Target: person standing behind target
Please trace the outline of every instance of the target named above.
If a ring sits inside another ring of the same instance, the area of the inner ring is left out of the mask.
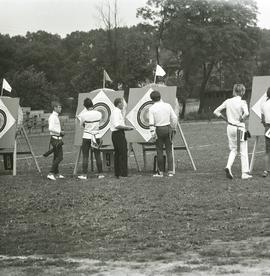
[[[233,97],[226,100],[218,107],[212,112],[218,117],[220,117],[228,123],[227,128],[227,135],[229,144],[230,152],[228,159],[227,164],[225,168],[226,177],[233,180],[233,175],[231,169],[233,164],[239,148],[241,159],[241,163],[242,179],[248,179],[253,177],[249,173],[249,169],[248,148],[247,139],[242,139],[240,133],[246,132],[244,120],[249,116],[248,107],[246,101],[241,100],[245,93],[245,86],[242,84],[235,84],[233,87]],[[226,117],[221,112],[226,109]]]
[[[265,166],[265,170],[264,170],[262,175],[263,177],[267,177],[269,175],[270,165],[270,137],[269,133],[270,127],[270,87],[269,87],[266,94],[267,94],[267,97],[266,101],[263,102],[261,106],[261,121],[263,125],[265,128],[265,154],[264,158]]]
[[[60,112],[61,113],[62,109],[62,105],[58,102],[55,101],[52,103],[53,111],[49,117],[48,122],[49,126],[48,127],[51,137],[50,138],[50,145],[52,146],[53,152],[54,155],[50,172],[47,176],[48,179],[52,180],[56,180],[56,178],[64,178],[64,176],[60,174],[59,173],[59,165],[60,163],[63,159],[63,141],[64,131],[62,131],[60,122],[59,117]]]
[[[165,145],[166,155],[167,155],[168,171],[168,176],[170,177],[174,176],[173,169],[172,141],[173,134],[176,132],[177,120],[177,116],[174,111],[170,104],[163,102],[161,98],[160,92],[156,91],[151,91],[150,97],[154,103],[149,109],[149,121],[150,131],[153,139],[156,140],[156,145],[158,165],[158,172],[152,176],[157,177],[163,177],[164,173],[163,170],[164,166],[163,153],[163,145]]]
[[[111,125],[110,128],[112,132],[112,141],[114,149],[114,171],[115,175],[117,178],[122,177],[127,177],[128,175],[128,159],[127,142],[125,136],[125,131],[133,130],[133,126],[126,126],[122,112],[124,107],[124,103],[122,98],[116,98],[114,101],[115,108],[112,112],[110,120]]]
[[[84,99],[84,105],[85,109],[82,113],[77,116],[80,121],[80,125],[84,127],[82,144],[83,164],[82,163],[83,174],[78,176],[79,179],[86,180],[88,171],[89,152],[92,146],[98,171],[98,178],[100,179],[105,177],[102,174],[102,163],[100,151],[98,148],[94,148],[94,145],[99,145],[101,140],[95,137],[99,132],[99,126],[102,116],[101,112],[93,109],[93,101],[89,98]]]

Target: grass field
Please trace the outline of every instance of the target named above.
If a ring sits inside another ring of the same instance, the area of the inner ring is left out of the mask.
[[[31,160],[20,156],[18,163],[18,176],[0,175],[0,275],[127,275],[131,276],[150,275],[270,275],[270,188],[269,178],[262,178],[264,141],[260,138],[252,180],[240,180],[240,159],[236,160],[233,170],[236,179],[226,180],[223,169],[227,161],[228,151],[225,124],[216,122],[202,122],[200,123],[184,123],[182,127],[198,170],[194,173],[186,151],[176,152],[177,168],[175,178],[152,179],[153,153],[149,153],[147,171],[138,173],[133,157],[129,157],[130,176],[126,179],[115,179],[110,171],[106,173],[105,179],[98,180],[93,174],[88,181],[82,181],[72,178],[76,151],[73,147],[73,132],[68,133],[65,138],[65,154],[61,170],[68,178],[52,183],[45,178],[52,160],[40,156],[48,147],[48,136],[30,136],[31,141],[43,173],[42,177],[38,175]],[[136,145],[137,155],[142,166],[142,150]],[[251,153],[254,141],[254,137],[248,141]]]

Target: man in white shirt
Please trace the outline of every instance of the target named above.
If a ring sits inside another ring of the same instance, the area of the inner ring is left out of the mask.
[[[161,96],[158,91],[154,91],[150,93],[150,97],[154,103],[149,109],[149,119],[150,131],[153,139],[156,139],[156,143],[158,166],[158,170],[157,174],[152,175],[155,177],[163,177],[164,172],[163,171],[164,166],[163,153],[163,145],[165,145],[168,167],[168,176],[173,176],[173,167],[172,144],[172,137],[176,130],[177,122],[177,116],[174,111],[170,104],[166,103],[161,100]]]
[[[62,139],[64,135],[64,133],[61,129],[61,123],[60,125],[59,115],[62,111],[62,107],[60,103],[56,101],[52,103],[53,111],[49,117],[48,122],[49,125],[48,128],[51,136],[50,141],[50,145],[52,146],[54,155],[52,165],[50,171],[50,172],[47,176],[48,179],[52,180],[56,180],[56,178],[64,178],[64,176],[60,174],[59,173],[59,165],[60,163],[63,159],[63,149],[62,147],[63,143]]]
[[[77,116],[80,121],[80,125],[84,127],[82,143],[82,147],[83,161],[82,168],[83,174],[78,176],[79,180],[80,179],[86,180],[88,171],[89,151],[92,146],[94,154],[98,171],[98,178],[100,179],[105,177],[102,174],[102,163],[100,154],[100,150],[96,148],[93,148],[93,144],[100,144],[100,139],[97,139],[96,136],[99,132],[99,126],[102,116],[101,112],[97,111],[93,109],[93,101],[89,98],[84,99],[84,105],[85,109]]]
[[[265,154],[264,158],[265,166],[265,170],[264,170],[262,175],[263,177],[267,177],[269,173],[270,165],[270,138],[267,134],[269,129],[270,129],[270,86],[267,91],[267,97],[266,101],[263,102],[261,106],[261,121],[265,128]]]
[[[122,112],[124,106],[123,99],[121,98],[116,98],[114,101],[115,108],[112,112],[110,122],[111,123],[110,128],[112,132],[112,140],[114,148],[114,171],[115,175],[117,178],[122,177],[127,177],[128,175],[128,171],[127,142],[125,137],[125,133],[124,131],[132,130],[134,128],[133,127],[125,125],[124,118]]]
[[[226,100],[218,107],[214,110],[213,114],[224,119],[228,123],[227,128],[227,135],[229,143],[230,152],[225,170],[227,178],[233,179],[233,175],[231,169],[235,159],[237,155],[237,143],[240,143],[240,148],[242,179],[248,179],[253,177],[249,173],[248,145],[247,140],[239,139],[239,133],[246,132],[245,125],[244,121],[249,115],[247,104],[242,98],[245,93],[245,86],[242,84],[235,84],[233,88],[233,97]],[[221,112],[226,109],[226,117]]]

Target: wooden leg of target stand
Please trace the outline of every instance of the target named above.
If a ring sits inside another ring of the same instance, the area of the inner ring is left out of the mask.
[[[26,131],[24,127],[20,128],[22,129],[23,133],[24,136],[28,146],[33,159],[35,163],[37,169],[40,174],[41,174],[41,170],[38,163],[36,158],[32,147],[29,139],[27,135]]]
[[[176,172],[175,159],[175,157],[174,146],[172,142],[172,151],[173,165],[173,174],[177,173]]]
[[[138,171],[141,172],[141,169],[139,164],[137,158],[136,154],[134,150],[133,145],[134,144],[130,143],[130,147],[131,151],[133,154],[137,167]]]
[[[250,165],[250,174],[253,170],[255,159],[255,154],[257,145],[259,138],[259,136],[256,136],[253,149],[252,154]]]
[[[195,172],[197,169],[196,167],[190,151],[187,143],[183,132],[181,127],[179,123],[177,125],[180,132],[180,134],[184,143],[188,154],[194,170]]]
[[[75,163],[74,169],[73,171],[73,175],[74,177],[77,173],[79,160],[80,160],[81,152],[81,146],[79,149]]]
[[[13,176],[16,176],[17,169],[16,164],[17,166],[17,141],[16,138],[14,144],[13,159]]]

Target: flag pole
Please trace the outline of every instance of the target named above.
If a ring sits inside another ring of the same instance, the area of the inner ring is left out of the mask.
[[[156,73],[155,71],[154,83],[155,85],[156,81]]]
[[[1,94],[1,98],[3,95],[3,82],[4,78],[2,81]]]
[[[105,73],[103,68],[103,88],[105,88]]]

